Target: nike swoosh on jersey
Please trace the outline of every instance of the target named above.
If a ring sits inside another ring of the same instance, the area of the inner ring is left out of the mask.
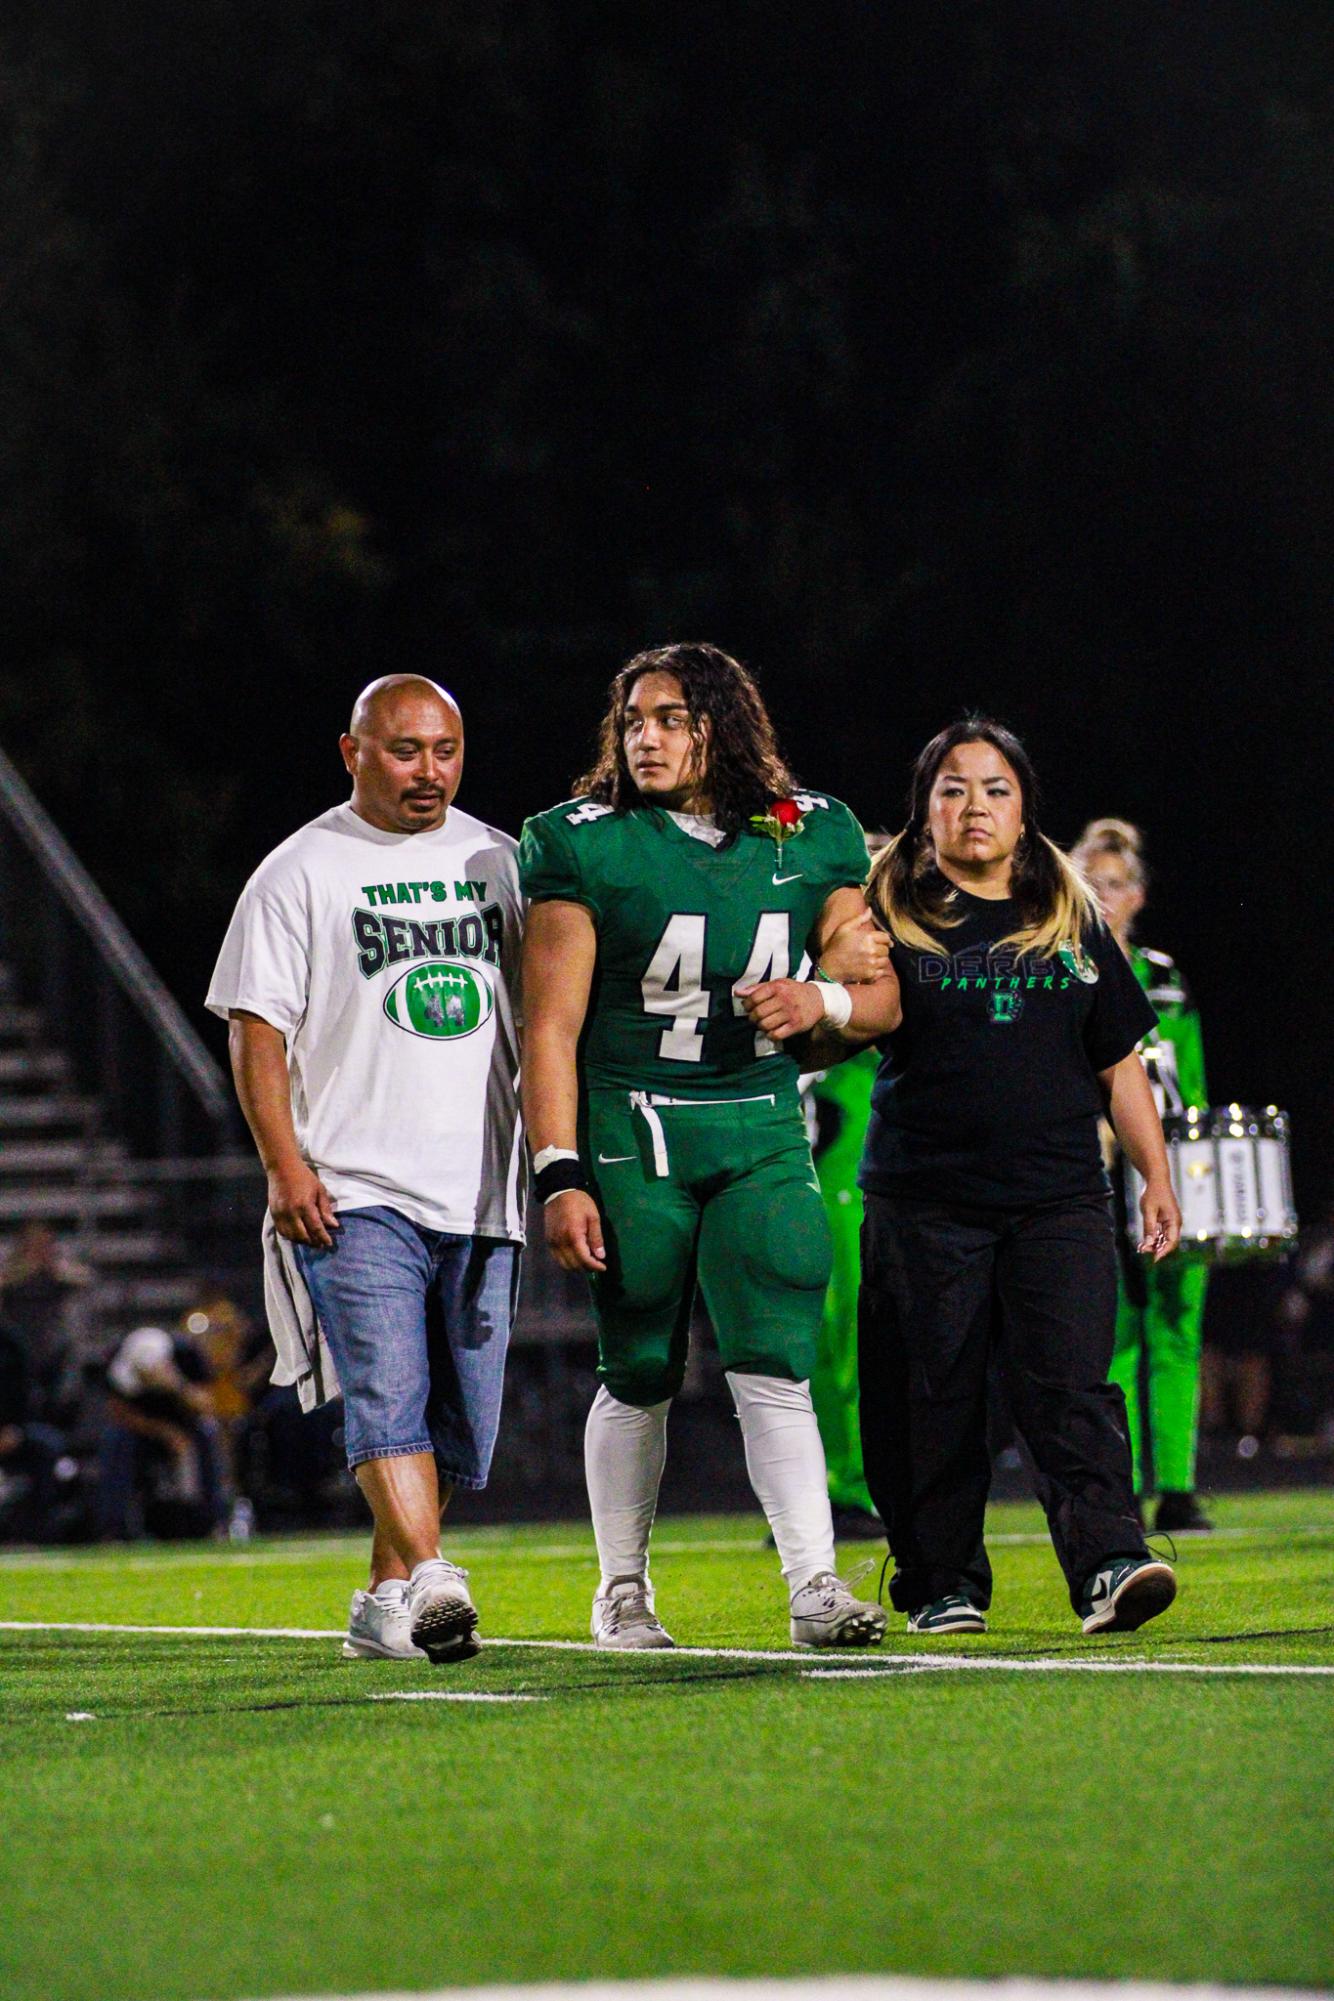
[[[620,1164],[637,1159],[637,1155],[608,1157],[598,1154],[598,1164]]]
[[[780,886],[783,884],[802,879],[802,872],[797,872],[794,874],[781,876],[776,873],[773,874],[772,881],[775,886]]]

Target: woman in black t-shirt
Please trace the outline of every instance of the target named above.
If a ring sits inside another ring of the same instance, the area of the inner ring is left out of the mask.
[[[991,1472],[986,1440],[987,1370],[995,1356],[1032,1461],[1055,1548],[1085,1632],[1134,1629],[1167,1607],[1176,1591],[1172,1568],[1149,1557],[1135,1510],[1124,1398],[1108,1381],[1117,1298],[1113,1223],[1097,1128],[1104,1113],[1145,1181],[1142,1251],[1158,1260],[1175,1248],[1180,1227],[1157,1110],[1135,1045],[1153,1024],[1152,1011],[1078,872],[1038,828],[1036,777],[1020,742],[1000,725],[972,716],[934,737],[914,767],[907,825],[875,863],[867,899],[893,939],[889,977],[843,990],[788,981],[766,983],[745,999],[757,1026],[778,1040],[808,1034],[803,1060],[822,1067],[874,1039],[883,1050],[860,1179],[866,1196],[860,1326],[861,1419],[866,1476],[897,1562],[890,1597],[916,1633],[984,1631],[992,1586],[982,1532]]]

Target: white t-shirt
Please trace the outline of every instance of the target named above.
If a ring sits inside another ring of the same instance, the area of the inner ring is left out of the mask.
[[[286,1037],[296,1139],[340,1208],[390,1206],[426,1228],[522,1242],[525,1182],[518,1111],[518,974],[522,908],[513,839],[452,806],[439,830],[404,835],[375,829],[344,803],[305,825],[267,857],[246,885],[226,935],[207,997],[208,1008],[225,1018],[235,1008],[258,1014]]]
[[[162,1388],[163,1371],[167,1372],[172,1384],[180,1380],[175,1361],[175,1346],[172,1335],[164,1329],[146,1325],[133,1330],[126,1336],[107,1369],[107,1382],[121,1396],[131,1400],[149,1390]]]

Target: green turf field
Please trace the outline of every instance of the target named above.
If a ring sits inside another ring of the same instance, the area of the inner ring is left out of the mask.
[[[662,1521],[654,1561],[660,1613],[681,1644],[715,1651],[623,1657],[503,1641],[584,1640],[593,1575],[588,1531],[568,1526],[459,1531],[447,1548],[470,1566],[488,1647],[461,1668],[342,1662],[334,1639],[0,1630],[0,1991],[7,2001],[341,1993],[505,1980],[655,1974],[873,1971],[962,1975],[1042,1974],[1325,1985],[1334,1981],[1334,1495],[1305,1492],[1218,1503],[1219,1536],[1182,1540],[1177,1607],[1141,1634],[1083,1640],[1033,1507],[995,1509],[993,1631],[978,1639],[908,1640],[897,1617],[881,1652],[792,1658],[773,1553],[761,1550],[758,1518]],[[188,1627],[339,1629],[364,1545],[339,1539],[84,1553],[0,1552],[0,1620]],[[423,1693],[530,1700],[376,1700]]]

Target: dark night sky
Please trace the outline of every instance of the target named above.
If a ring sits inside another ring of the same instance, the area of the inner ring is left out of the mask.
[[[607,677],[644,642],[709,637],[758,668],[793,763],[873,824],[896,825],[911,755],[965,704],[996,711],[1030,741],[1058,839],[1106,811],[1143,823],[1156,876],[1143,936],[1174,951],[1200,994],[1214,1096],[1286,1103],[1296,1116],[1304,1206],[1332,1179],[1324,1030],[1329,924],[1311,839],[1328,796],[1331,531],[1334,15],[1320,4],[972,5],[938,8],[482,4],[456,11],[411,1],[16,2],[1,32],[0,586],[9,641],[0,675],[0,735],[215,1045],[198,998],[240,882],[271,845],[343,792],[335,739],[362,680],[410,664],[447,681],[465,706],[471,744],[462,804],[508,828],[562,795],[587,756]]]

